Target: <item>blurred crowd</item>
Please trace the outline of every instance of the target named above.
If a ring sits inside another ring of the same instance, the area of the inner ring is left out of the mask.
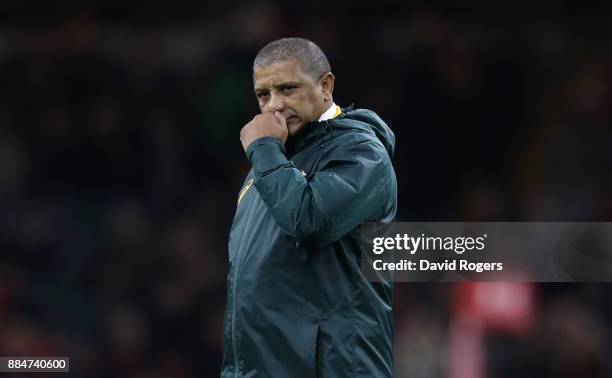
[[[134,4],[123,9],[111,1],[74,9],[50,4],[34,10],[11,5],[0,26],[0,355],[69,355],[75,377],[216,377],[220,368],[228,235],[242,181],[249,167],[238,139],[239,129],[258,112],[251,81],[252,61],[259,48],[275,38],[297,35],[315,40],[327,54],[336,77],[334,99],[338,105],[371,108],[396,132],[397,148],[394,159],[399,187],[399,220],[605,221],[612,219],[612,30],[601,9],[575,13],[550,1],[545,11],[508,3],[470,11],[444,7],[331,5],[319,0],[305,4],[239,2],[232,6],[191,3],[141,9]],[[519,334],[488,329],[479,338],[485,377],[610,377],[612,305],[606,300],[612,291],[607,284],[543,284],[535,286],[534,320]],[[451,377],[452,332],[456,319],[454,303],[456,284],[396,284],[396,364],[398,377]]]

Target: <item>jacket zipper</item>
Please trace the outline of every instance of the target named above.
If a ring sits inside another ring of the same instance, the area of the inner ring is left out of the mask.
[[[319,139],[323,137],[318,137],[313,143],[315,146],[311,149],[317,149],[318,153],[316,158],[314,162],[308,169],[309,170],[306,176],[307,180],[309,180],[313,177],[314,173],[314,168],[317,166],[323,155],[323,150],[325,146],[326,142],[320,144]],[[330,127],[328,121],[322,121],[325,128],[326,132],[329,131]],[[305,148],[293,154],[289,159],[293,159],[299,153],[305,150]]]
[[[235,323],[236,319],[236,304],[237,280],[241,264],[241,258],[245,248],[243,246],[245,238],[249,239],[246,233],[243,233],[239,243],[238,252],[235,258],[235,268],[232,277],[232,302],[231,331],[232,349],[234,360],[234,377],[238,378],[238,358],[235,333],[236,327]],[[251,211],[256,200],[252,200],[247,211],[247,216],[245,228],[247,232],[250,230],[249,226],[252,219]],[[321,151],[318,155],[316,160],[312,167],[316,166],[322,155]],[[323,143],[318,148],[320,152],[324,146]],[[325,121],[325,128],[329,127],[327,121]],[[296,153],[291,156],[291,159],[298,154]],[[312,171],[307,174],[312,176]]]
[[[246,236],[246,231],[242,236],[240,240],[238,251],[235,258],[235,267],[232,279],[232,315],[231,319],[232,323],[231,328],[231,332],[232,348],[234,360],[234,377],[238,378],[238,358],[235,333],[236,308],[237,280],[241,264],[241,258],[243,249],[243,243]],[[246,222],[245,229],[248,233],[249,228],[248,227],[252,218],[251,211],[255,201],[254,199],[249,205]]]

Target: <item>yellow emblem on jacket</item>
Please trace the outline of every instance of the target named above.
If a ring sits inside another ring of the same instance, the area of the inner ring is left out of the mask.
[[[248,190],[249,190],[253,183],[254,179],[250,179],[245,185],[241,191],[240,192],[238,200],[238,204],[239,204],[241,200]]]

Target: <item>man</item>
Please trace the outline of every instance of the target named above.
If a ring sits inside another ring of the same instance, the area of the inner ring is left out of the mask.
[[[376,114],[368,110],[341,109],[333,101],[334,77],[324,53],[313,42],[298,38],[286,38],[269,43],[257,55],[253,68],[254,90],[262,112],[241,129],[240,140],[252,167],[238,196],[236,213],[230,235],[228,289],[224,336],[224,355],[221,377],[392,377],[392,348],[393,332],[391,283],[369,283],[360,270],[360,223],[367,221],[392,222],[396,212],[396,179],[390,159],[394,146],[394,134]]]

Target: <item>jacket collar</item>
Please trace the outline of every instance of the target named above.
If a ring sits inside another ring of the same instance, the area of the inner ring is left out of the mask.
[[[331,128],[329,121],[335,118],[342,118],[345,110],[350,110],[352,106],[346,109],[343,109],[333,103],[327,111],[323,113],[319,120],[307,122],[295,136],[292,141],[287,141],[285,148],[289,155],[293,155],[311,143],[329,132]]]
[[[323,121],[310,121],[303,126],[294,137],[287,139],[285,146],[288,156],[293,155],[320,137],[328,132],[329,125],[327,120]]]
[[[322,121],[334,118],[340,114],[341,114],[341,108],[338,106],[333,102],[332,103],[326,111],[319,117],[318,121]]]

